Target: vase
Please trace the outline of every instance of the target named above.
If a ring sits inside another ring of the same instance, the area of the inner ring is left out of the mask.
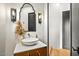
[[[21,41],[23,38],[23,36],[19,36],[18,41],[20,44],[21,42]]]

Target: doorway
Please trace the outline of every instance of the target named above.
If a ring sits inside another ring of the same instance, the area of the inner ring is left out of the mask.
[[[63,47],[62,45],[63,49],[67,49],[70,50],[70,11],[68,9],[67,11],[63,11],[62,14],[62,37],[63,41],[62,39]]]

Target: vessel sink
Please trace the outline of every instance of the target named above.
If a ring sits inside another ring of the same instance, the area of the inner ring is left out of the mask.
[[[23,39],[22,42],[24,45],[33,45],[37,44],[38,40],[38,38],[25,38],[27,39]]]

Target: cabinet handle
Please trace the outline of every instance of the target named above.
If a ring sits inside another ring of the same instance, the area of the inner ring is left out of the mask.
[[[38,56],[40,56],[40,53],[37,49],[36,53],[37,51]]]

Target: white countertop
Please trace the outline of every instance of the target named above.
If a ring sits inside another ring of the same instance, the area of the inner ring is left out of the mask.
[[[38,41],[38,43],[36,45],[32,46],[25,46],[20,43],[17,43],[14,51],[14,55],[16,53],[27,51],[39,48],[46,47],[47,45],[40,41]]]

